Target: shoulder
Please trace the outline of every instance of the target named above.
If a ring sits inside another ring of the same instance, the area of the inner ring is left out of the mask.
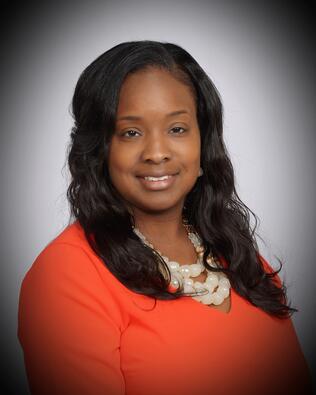
[[[272,274],[276,272],[270,263],[260,254],[259,255],[259,259],[262,265],[264,272],[268,274]],[[279,275],[280,274],[276,274],[271,278],[273,278],[277,286],[282,287],[282,281]]]
[[[85,237],[84,232],[78,222],[72,223],[74,224],[69,225],[44,247],[42,251],[37,256],[28,272],[26,277],[39,273],[43,276],[47,275],[52,276],[56,273],[60,276],[63,272],[67,272],[73,270],[76,272],[85,271],[86,275],[93,268],[94,253]]]
[[[131,291],[124,286],[109,270],[101,259],[91,249],[88,242],[83,239],[83,231],[75,224],[66,229],[43,249],[37,257],[23,278],[20,289],[19,300],[19,334],[25,333],[25,329],[30,323],[30,317],[37,322],[50,319],[50,315],[57,320],[68,320],[72,317],[88,317],[89,320],[99,316],[114,323],[116,327],[122,330],[128,325],[131,308]]]
[[[71,292],[80,296],[90,297],[94,296],[103,300],[110,299],[125,299],[128,295],[128,291],[110,271],[100,257],[95,254],[85,237],[84,232],[78,222],[75,222],[62,231],[58,236],[46,245],[36,258],[24,277],[21,287],[21,296],[28,295],[33,295],[39,297],[53,295],[59,295]]]
[[[259,260],[259,261],[264,272],[270,275],[270,273],[273,280],[277,286],[282,287],[282,281],[278,273],[272,276],[272,274],[277,270],[274,270],[271,264],[260,254],[258,254]],[[228,265],[226,260],[222,257],[219,258],[219,259],[223,266],[224,267],[226,268],[230,265]]]
[[[60,243],[65,243],[69,244],[83,248],[88,248],[89,250],[89,245],[87,240],[83,229],[77,220],[74,222],[68,225],[51,241],[47,244],[47,246],[54,245]]]

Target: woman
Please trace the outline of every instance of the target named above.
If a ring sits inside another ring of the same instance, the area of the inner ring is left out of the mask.
[[[234,186],[234,172],[223,141],[221,100],[215,86],[191,55],[177,45],[152,41],[135,41],[118,44],[100,56],[86,68],[79,78],[73,97],[73,114],[75,122],[68,159],[72,179],[67,192],[72,215],[69,225],[39,255],[25,277],[21,288],[19,312],[19,338],[24,351],[26,369],[32,394],[184,395],[203,394],[285,394],[310,393],[309,372],[290,317],[295,310],[287,304],[285,285],[260,254],[249,221],[249,210],[239,199]]]

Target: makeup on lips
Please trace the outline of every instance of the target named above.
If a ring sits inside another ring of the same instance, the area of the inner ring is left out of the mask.
[[[177,174],[169,175],[167,174],[162,176],[156,177],[148,175],[143,177],[139,176],[137,177],[145,188],[149,190],[163,190],[168,188],[173,185],[178,174],[177,172]]]

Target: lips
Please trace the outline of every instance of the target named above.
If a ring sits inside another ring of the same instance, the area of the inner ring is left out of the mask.
[[[153,181],[163,181],[173,176],[171,175],[164,175],[166,176],[156,177],[150,176],[142,177],[146,180]]]
[[[178,175],[178,173],[168,175],[168,174],[164,173],[164,174],[157,176],[159,175],[150,175],[138,176],[140,182],[143,187],[147,190],[154,191],[158,191],[167,189],[171,187],[174,183]],[[164,179],[159,179],[159,178],[163,178]]]
[[[149,177],[158,178],[166,176],[173,176],[178,174],[180,172],[171,172],[165,171],[163,172],[153,172],[141,174],[140,174],[136,176],[142,178]]]

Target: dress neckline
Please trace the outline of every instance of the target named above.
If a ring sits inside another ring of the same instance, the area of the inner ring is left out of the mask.
[[[189,298],[189,303],[196,305],[197,308],[203,309],[206,313],[211,314],[213,311],[213,313],[223,317],[223,318],[227,318],[232,316],[235,312],[235,301],[236,303],[235,297],[236,295],[234,290],[231,286],[230,291],[230,308],[228,312],[223,311],[219,309],[212,307],[212,305],[206,305],[196,300],[191,297],[187,297],[188,300]]]

